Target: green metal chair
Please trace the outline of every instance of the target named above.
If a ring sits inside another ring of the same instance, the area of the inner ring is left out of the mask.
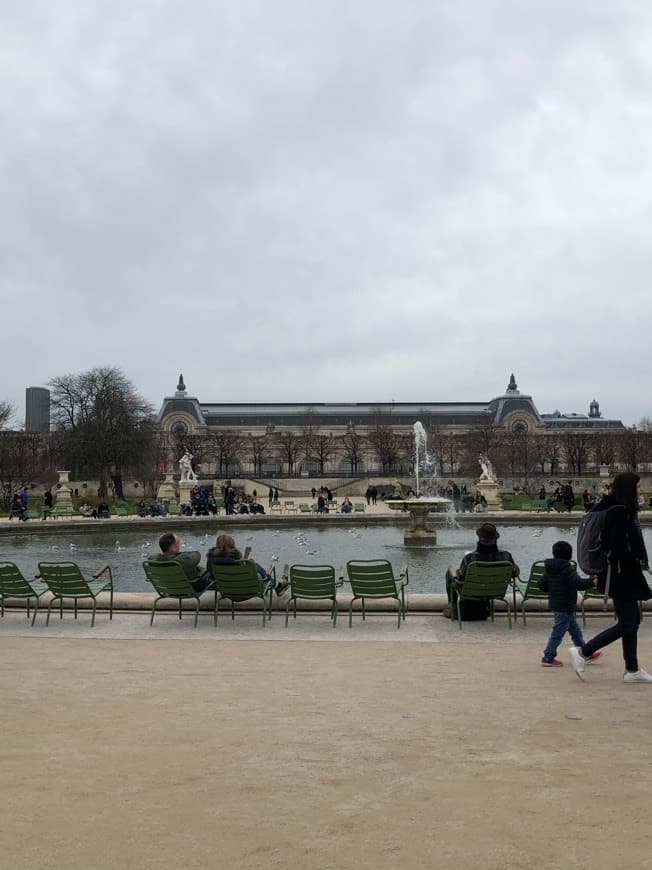
[[[292,565],[289,570],[290,592],[286,607],[285,622],[287,628],[290,608],[293,604],[294,617],[296,620],[297,610],[297,599],[320,600],[332,600],[331,619],[335,629],[338,615],[337,600],[337,589],[343,586],[343,577],[337,580],[334,567],[327,565]]]
[[[349,608],[349,627],[352,627],[352,617],[354,601],[361,599],[363,620],[366,620],[365,599],[374,599],[393,598],[398,602],[398,622],[397,627],[401,628],[401,619],[405,620],[406,610],[405,589],[409,581],[407,564],[402,567],[399,577],[395,578],[392,566],[388,560],[350,560],[346,566],[348,579],[353,593]]]
[[[37,580],[27,580],[16,565],[10,562],[1,562],[0,567],[0,615],[4,617],[5,598],[12,598],[25,599],[27,604],[27,619],[30,615],[30,598],[35,598],[34,611],[31,624],[34,625],[39,606],[40,598],[49,589],[46,584]]]
[[[502,600],[506,605],[510,630],[512,626],[511,610],[512,606],[507,597],[507,593],[512,576],[513,565],[510,561],[500,562],[484,562],[476,561],[468,563],[464,579],[455,581],[453,588],[457,594],[454,597],[453,606],[456,611],[460,630],[462,629],[461,604],[462,600],[487,600],[490,607],[491,622],[494,622],[494,600]]]
[[[513,604],[514,616],[516,620],[516,590],[521,594],[521,607],[523,626],[526,627],[526,600],[542,600],[547,602],[548,598],[548,593],[542,591],[539,587],[538,582],[545,571],[544,560],[534,561],[531,567],[529,577],[525,580],[519,577],[513,579]]]
[[[197,592],[188,578],[181,563],[175,560],[161,561],[153,559],[143,561],[143,568],[148,580],[154,587],[158,595],[154,602],[150,619],[150,627],[153,623],[158,602],[165,598],[178,598],[178,618],[182,620],[182,600],[194,599],[196,603],[194,624],[196,628],[198,619],[201,593]]]
[[[210,564],[210,573],[215,591],[214,618],[214,625],[217,626],[218,612],[218,605],[220,600],[227,599],[231,601],[231,610],[232,620],[235,616],[234,603],[256,598],[262,599],[262,625],[265,626],[267,618],[271,619],[271,611],[273,590],[275,578],[275,566],[270,566],[267,573],[271,579],[263,580],[258,574],[255,563],[246,559],[235,563],[222,565],[216,564]]]
[[[105,565],[94,574],[92,580],[86,580],[77,564],[70,562],[42,562],[38,564],[39,576],[44,582],[52,593],[53,597],[48,606],[46,625],[49,625],[50,614],[54,601],[59,600],[60,618],[63,618],[63,599],[68,598],[74,598],[74,615],[76,620],[78,602],[79,598],[93,598],[93,603],[91,627],[94,626],[97,604],[97,596],[104,591],[110,591],[110,619],[112,619],[113,603],[113,582],[111,569],[109,565]],[[109,576],[108,580],[99,580],[107,571]]]

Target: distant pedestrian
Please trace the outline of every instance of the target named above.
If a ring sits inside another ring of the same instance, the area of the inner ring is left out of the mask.
[[[268,493],[268,502],[270,509],[272,505],[274,500],[274,492],[273,488],[270,487]]]
[[[376,506],[377,500],[378,491],[376,486],[372,486],[371,491],[371,501],[374,506],[375,504]]]
[[[372,491],[371,486],[368,486],[365,494],[367,505],[371,505],[371,497]]]
[[[277,488],[275,488],[274,491],[274,501],[275,503],[279,503],[279,492]]]
[[[312,499],[314,500],[316,496],[316,488],[313,486],[311,490]]]

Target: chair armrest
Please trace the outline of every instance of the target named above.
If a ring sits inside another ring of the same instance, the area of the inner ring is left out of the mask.
[[[111,576],[111,570],[110,565],[106,564],[93,574],[93,579],[97,579],[102,576],[102,575],[108,571]]]
[[[276,581],[276,564],[275,562],[271,562],[269,567],[266,572],[267,576],[275,581]]]
[[[338,576],[335,583],[336,587],[340,587],[343,586],[345,577],[345,569],[343,565],[340,565],[338,569]]]
[[[409,582],[409,575],[408,566],[406,562],[400,569],[399,581],[402,582],[402,585],[407,586]]]

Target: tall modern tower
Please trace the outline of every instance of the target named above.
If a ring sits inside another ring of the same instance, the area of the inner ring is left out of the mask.
[[[50,391],[41,387],[30,387],[26,389],[26,407],[25,430],[29,432],[49,433],[50,429]]]

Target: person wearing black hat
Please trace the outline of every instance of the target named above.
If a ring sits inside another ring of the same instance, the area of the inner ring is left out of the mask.
[[[521,571],[508,551],[498,550],[497,541],[500,536],[496,527],[493,523],[485,522],[476,531],[478,539],[476,550],[468,553],[464,556],[459,567],[456,572],[450,565],[446,573],[446,588],[448,604],[441,613],[449,619],[455,611],[452,606],[456,601],[456,592],[453,586],[456,581],[463,582],[469,563],[477,561],[486,562],[507,561],[513,564],[512,576],[517,577]],[[487,618],[489,613],[489,606],[488,601],[467,600],[462,602],[462,609],[461,618],[465,620],[474,619],[478,620]]]

